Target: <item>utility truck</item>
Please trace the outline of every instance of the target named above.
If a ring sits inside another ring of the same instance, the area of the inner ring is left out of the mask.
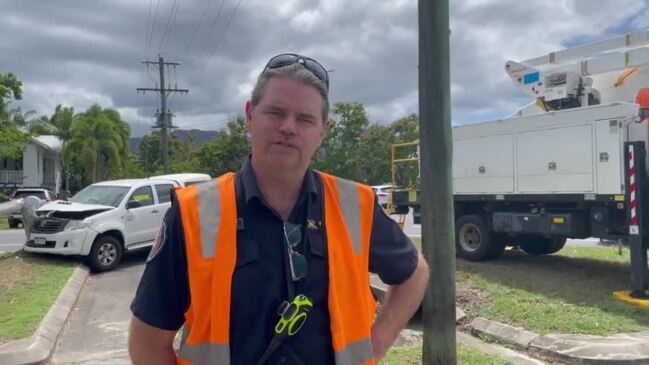
[[[544,56],[519,62],[507,61],[504,69],[522,92],[534,99],[530,104],[505,119],[453,127],[453,180],[457,254],[465,259],[477,261],[495,258],[508,246],[517,246],[531,255],[551,254],[561,249],[568,238],[598,237],[604,239],[630,241],[633,295],[641,296],[649,294],[647,263],[648,235],[649,203],[646,153],[649,133],[649,29],[610,39],[551,53]],[[393,179],[392,208],[399,214],[413,208],[415,223],[420,222],[419,145],[417,141],[393,146]]]

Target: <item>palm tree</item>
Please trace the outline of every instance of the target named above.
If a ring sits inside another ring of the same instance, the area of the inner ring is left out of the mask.
[[[64,143],[70,139],[71,135],[71,128],[74,121],[75,120],[74,109],[73,107],[63,107],[59,104],[55,109],[55,111],[51,118],[50,117],[49,123],[56,127],[55,135],[61,139]]]
[[[123,122],[116,111],[109,109],[104,110],[96,103],[85,112],[79,115],[72,123],[70,131],[70,137],[64,148],[64,162],[69,163],[76,157],[83,162],[85,169],[85,183],[92,183],[105,178],[109,172],[119,169],[122,165],[122,160],[125,144],[128,140],[128,124],[124,129]]]
[[[77,117],[74,113],[74,107],[62,107],[60,104],[56,106],[54,114],[49,118],[49,123],[55,127],[54,135],[55,135],[63,142],[64,150],[65,150],[71,137],[71,130],[73,123]],[[80,170],[82,165],[77,161],[68,161],[63,164],[63,171],[65,186],[65,191],[70,191],[70,180],[73,176],[78,176],[80,175],[72,173],[76,170]]]

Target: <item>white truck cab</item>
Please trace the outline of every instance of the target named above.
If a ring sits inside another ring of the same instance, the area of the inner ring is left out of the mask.
[[[133,179],[100,182],[86,187],[68,201],[58,200],[44,205],[37,210],[33,229],[24,247],[24,251],[68,255],[78,255],[86,257],[89,265],[94,271],[106,271],[115,268],[121,260],[124,253],[130,251],[151,246],[155,239],[166,211],[171,205],[171,191],[180,185],[177,181],[160,179]]]
[[[177,182],[180,186],[184,187],[188,186],[202,182],[211,180],[211,176],[207,174],[197,173],[180,173],[176,174],[172,174],[153,176],[149,179],[160,180],[171,180]]]

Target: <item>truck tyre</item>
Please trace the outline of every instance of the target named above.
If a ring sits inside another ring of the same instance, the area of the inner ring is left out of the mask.
[[[8,222],[9,228],[17,228],[19,223],[20,222],[11,218],[8,218]]]
[[[547,255],[555,253],[561,250],[564,246],[566,242],[566,238],[552,237],[554,238],[540,237],[532,237],[521,240],[519,244],[520,248],[528,254],[536,256],[543,255]]]
[[[114,237],[109,235],[105,235],[97,238],[94,243],[87,258],[88,265],[89,265],[93,272],[102,272],[114,269],[120,262],[122,258],[123,252],[122,244]]]
[[[505,247],[504,241],[496,239],[497,236],[488,231],[487,227],[482,218],[477,215],[466,215],[459,218],[456,223],[456,249],[458,256],[470,261],[481,261],[495,258],[501,255]]]

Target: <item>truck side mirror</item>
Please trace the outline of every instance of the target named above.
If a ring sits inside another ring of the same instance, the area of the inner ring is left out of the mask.
[[[130,209],[137,208],[141,206],[141,204],[139,201],[133,200],[129,200],[126,205],[126,209]]]

